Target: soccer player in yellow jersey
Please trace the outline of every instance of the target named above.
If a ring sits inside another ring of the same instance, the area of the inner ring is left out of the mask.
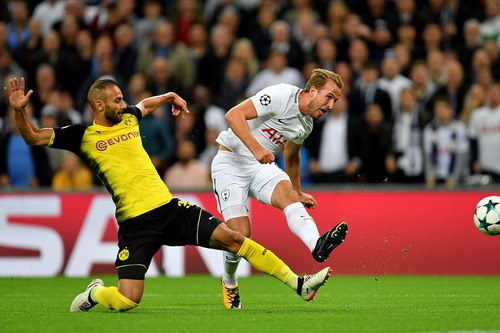
[[[116,218],[119,226],[118,235],[119,248],[115,264],[119,280],[118,287],[105,287],[102,280],[94,279],[81,294],[76,296],[70,307],[71,312],[88,311],[98,303],[111,310],[125,311],[135,308],[142,298],[145,274],[155,253],[164,245],[176,246],[193,245],[229,251],[246,259],[253,267],[278,279],[287,285],[306,301],[312,300],[331,274],[331,270],[328,266],[316,274],[299,277],[277,256],[257,243],[228,228],[224,223],[210,213],[197,206],[174,197],[157,173],[142,144],[139,128],[140,119],[168,102],[172,105],[172,114],[176,116],[189,114],[185,101],[175,93],[171,92],[147,98],[134,105],[126,105],[121,91],[114,80],[98,79],[89,90],[87,98],[92,109],[93,125],[80,124],[59,128],[37,128],[27,117],[25,108],[33,91],[25,92],[25,79],[11,78],[4,90],[15,113],[15,122],[25,141],[30,145],[38,146],[45,145],[50,147],[72,151],[84,160],[107,188],[116,206]]]

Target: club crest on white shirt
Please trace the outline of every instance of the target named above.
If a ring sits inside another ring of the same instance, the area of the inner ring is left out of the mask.
[[[261,105],[266,106],[270,104],[271,102],[271,97],[269,95],[265,94],[261,96],[259,100]]]

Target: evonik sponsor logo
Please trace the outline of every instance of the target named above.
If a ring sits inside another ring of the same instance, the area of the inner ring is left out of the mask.
[[[121,143],[122,142],[127,141],[130,139],[136,138],[140,136],[139,132],[138,131],[135,131],[124,134],[105,140],[100,140],[96,142],[96,149],[99,151],[105,151],[108,147],[112,145]]]

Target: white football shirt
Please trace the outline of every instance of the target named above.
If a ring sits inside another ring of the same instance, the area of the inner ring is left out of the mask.
[[[299,94],[302,89],[292,85],[286,84],[278,84],[263,89],[250,98],[256,109],[258,116],[257,118],[249,120],[248,124],[251,132],[258,142],[266,149],[274,153],[280,152],[283,145],[288,141],[301,145],[311,132],[313,127],[313,119],[309,116],[304,115],[300,113],[298,105],[298,98]],[[220,144],[241,155],[254,157],[250,151],[230,128],[220,133],[216,141]]]

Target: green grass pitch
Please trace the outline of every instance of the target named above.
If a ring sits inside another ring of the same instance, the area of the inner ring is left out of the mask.
[[[144,332],[148,333],[161,332],[274,332],[333,332],[337,333],[362,332],[407,332],[500,333],[500,276],[458,276],[332,276],[313,302],[304,302],[287,287],[271,277],[260,275],[239,279],[244,310],[225,310],[222,305],[219,279],[203,275],[191,275],[183,278],[147,278],[144,298],[139,307],[129,312],[121,313],[110,311],[99,305],[87,313],[69,313],[69,306],[74,296],[85,288],[91,278],[0,278],[0,333],[16,332]],[[100,276],[107,285],[116,285],[116,276]]]

